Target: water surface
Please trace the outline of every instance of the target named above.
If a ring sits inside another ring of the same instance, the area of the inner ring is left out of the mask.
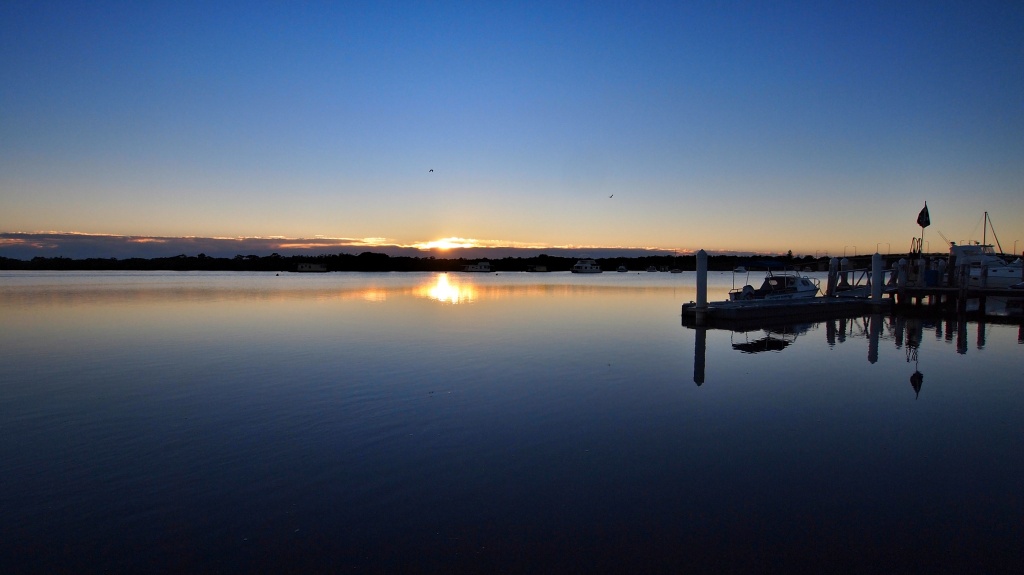
[[[337,570],[523,572],[643,571],[790,571],[796,568],[904,571],[1013,571],[1022,564],[1024,453],[1021,330],[1020,326],[870,316],[744,332],[690,329],[680,324],[680,304],[695,299],[693,274],[432,274],[115,273],[5,272],[0,274],[0,469],[3,536],[0,571],[216,572]],[[722,299],[732,284],[731,274],[712,274],[711,298]]]

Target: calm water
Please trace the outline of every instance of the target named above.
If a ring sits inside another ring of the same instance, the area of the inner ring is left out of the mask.
[[[1024,338],[1020,326],[864,317],[788,327],[777,332],[696,331],[680,324],[680,304],[695,299],[693,274],[386,274],[46,273],[0,272],[0,572],[300,572],[319,571],[632,572],[836,570],[902,572],[1014,572],[1024,567]],[[712,275],[711,298],[724,299],[733,276]]]

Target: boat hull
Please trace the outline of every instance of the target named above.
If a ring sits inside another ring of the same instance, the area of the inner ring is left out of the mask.
[[[972,269],[969,280],[971,287],[1008,288],[1018,283],[1022,282],[1021,267],[1005,266],[1007,267],[991,267],[985,270],[976,269]]]

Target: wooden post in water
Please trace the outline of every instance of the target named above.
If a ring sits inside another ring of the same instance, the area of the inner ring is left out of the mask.
[[[897,263],[897,277],[898,299],[897,303],[900,305],[904,305],[908,303],[906,300],[907,296],[905,291],[907,286],[907,279],[908,274],[907,269],[908,262],[905,258],[901,258]]]
[[[969,282],[969,276],[970,270],[969,266],[961,262],[959,265],[958,278],[958,294],[957,309],[958,313],[962,313],[966,312],[967,300],[967,294]]]
[[[708,256],[706,251],[702,249],[697,252],[696,259],[697,283],[696,287],[697,293],[696,308],[695,306],[696,316],[696,321],[698,325],[703,324],[704,320],[704,316],[708,306],[707,295],[707,286]]]
[[[849,288],[848,271],[850,264],[849,259],[843,258],[839,263],[840,267],[840,271],[839,282],[838,287],[844,289],[844,290]]]
[[[829,269],[826,290],[826,296],[833,297],[836,295],[836,290],[838,278],[838,273],[839,261],[836,257],[829,260]]]
[[[877,252],[872,255],[871,282],[871,299],[876,304],[881,303],[882,296],[883,260],[881,255]]]

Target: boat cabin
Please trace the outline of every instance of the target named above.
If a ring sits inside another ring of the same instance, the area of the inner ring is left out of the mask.
[[[785,293],[808,290],[816,290],[816,287],[807,278],[790,275],[769,275],[765,279],[759,291],[767,293]]]

